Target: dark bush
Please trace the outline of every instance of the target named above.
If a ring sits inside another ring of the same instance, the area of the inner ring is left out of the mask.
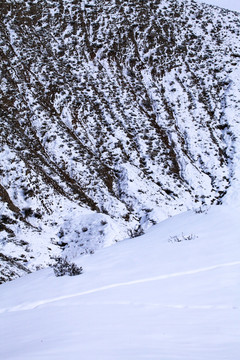
[[[144,234],[144,230],[142,229],[141,225],[136,226],[134,229],[129,229],[128,231],[128,235],[132,238],[134,238],[140,236]]]
[[[78,267],[75,263],[70,263],[67,259],[66,257],[56,257],[55,260],[56,262],[52,266],[55,276],[57,276],[57,277],[66,275],[70,276],[74,276],[82,274],[83,270],[82,267]]]
[[[24,208],[23,210],[23,214],[25,218],[26,218],[33,215],[34,212],[33,211],[31,208]]]

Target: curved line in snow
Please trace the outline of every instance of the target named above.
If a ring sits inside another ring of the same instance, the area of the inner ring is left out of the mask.
[[[114,288],[138,284],[150,282],[167,279],[175,277],[178,277],[186,275],[190,275],[208,271],[213,270],[218,268],[227,267],[238,265],[240,265],[240,261],[233,262],[220,264],[188,271],[180,272],[169,274],[161,275],[153,277],[117,283],[109,285],[104,286],[90,290],[80,292],[73,294],[65,295],[49,299],[37,301],[32,303],[19,305],[11,308],[0,309],[0,313],[8,312],[12,312],[26,310],[30,310],[35,308],[39,306],[63,300],[95,293]]]

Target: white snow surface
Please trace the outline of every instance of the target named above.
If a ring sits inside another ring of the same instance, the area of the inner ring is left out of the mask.
[[[236,11],[240,12],[240,4],[239,0],[197,0],[197,2],[199,2],[212,5],[217,6],[234,11]]]
[[[240,356],[240,239],[239,220],[240,210],[238,206],[221,205],[202,210],[200,213],[189,211],[170,218],[153,227],[143,236],[119,242],[110,247],[103,248],[93,255],[89,255],[79,258],[78,262],[83,268],[83,274],[75,277],[55,277],[51,269],[44,269],[0,286],[0,359],[5,360],[114,360],[138,360],[142,359],[175,360],[236,360]]]

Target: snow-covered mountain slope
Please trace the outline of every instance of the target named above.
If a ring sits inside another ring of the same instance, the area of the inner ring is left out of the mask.
[[[151,225],[175,214],[203,204],[219,203],[233,181],[238,181],[240,121],[240,19],[239,14],[187,0],[112,1],[85,1],[67,0],[33,1],[28,0],[15,2],[2,1],[1,5],[0,24],[1,35],[0,136],[0,192],[1,282],[46,265],[63,249],[72,256],[92,252],[99,247],[127,237],[129,232],[134,236]]]
[[[188,360],[234,360],[238,359],[240,350],[240,328],[239,324],[240,308],[240,255],[239,208],[223,206],[213,206],[208,211],[197,214],[191,211],[172,217],[153,227],[144,236],[120,242],[110,247],[99,250],[95,255],[87,255],[79,259],[79,263],[83,268],[83,274],[75,277],[55,277],[51,269],[44,269],[8,283],[1,285],[0,300],[0,355],[2,360],[36,360],[40,359],[57,360],[75,359],[102,360],[138,360],[142,359],[175,360],[181,359]],[[174,241],[175,237],[183,241]],[[189,236],[192,240],[183,240]]]

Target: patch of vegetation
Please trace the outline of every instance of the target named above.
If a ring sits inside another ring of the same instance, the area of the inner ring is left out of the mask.
[[[70,276],[74,276],[82,274],[83,270],[82,267],[78,267],[75,263],[70,263],[67,259],[66,257],[56,257],[55,259],[56,263],[50,266],[53,268],[55,276],[58,277],[67,275]]]
[[[182,233],[181,235],[177,235],[171,236],[169,237],[168,242],[174,243],[176,242],[180,242],[193,240],[199,237],[193,234],[187,235],[185,235]]]

